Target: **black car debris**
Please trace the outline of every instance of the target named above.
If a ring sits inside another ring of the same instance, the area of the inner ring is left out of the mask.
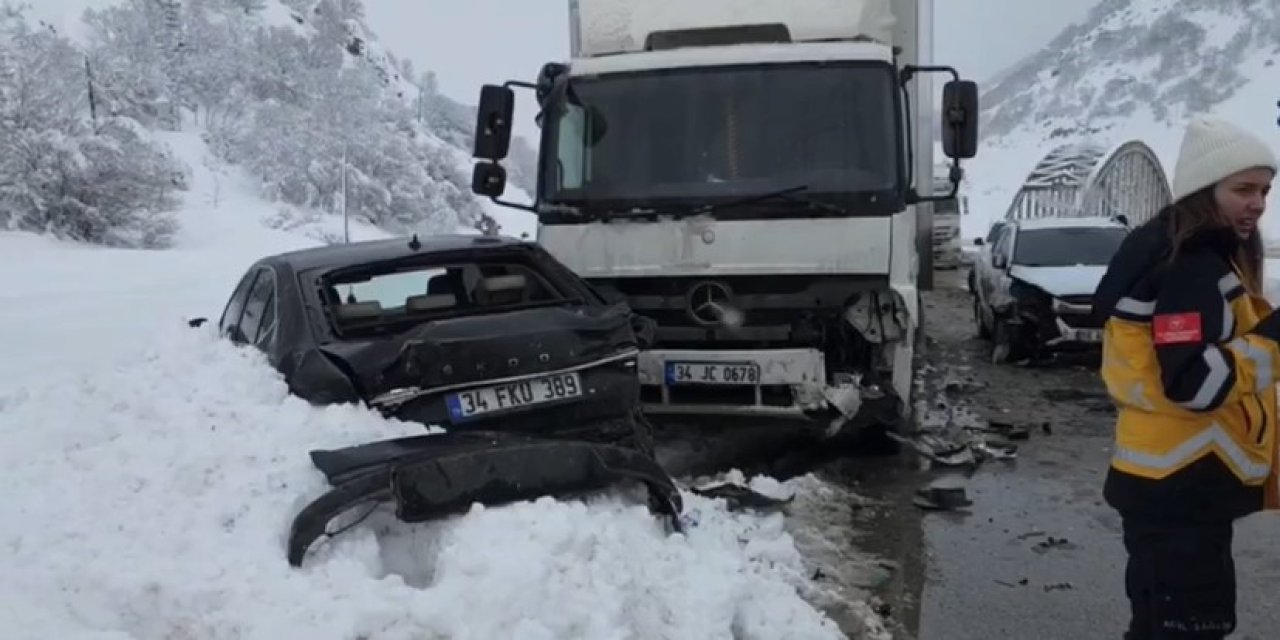
[[[289,543],[288,559],[295,567],[332,518],[362,502],[393,501],[400,520],[416,522],[464,511],[472,502],[499,504],[542,496],[594,491],[621,480],[637,480],[649,487],[650,507],[667,516],[678,530],[681,494],[654,457],[651,427],[640,412],[636,359],[653,327],[623,304],[610,303],[536,243],[491,236],[441,235],[330,245],[264,257],[253,263],[235,288],[217,325],[221,337],[259,349],[282,375],[292,393],[314,404],[361,403],[388,417],[444,428],[445,433],[382,441],[331,451],[311,451],[311,459],[334,488],[297,514]]]

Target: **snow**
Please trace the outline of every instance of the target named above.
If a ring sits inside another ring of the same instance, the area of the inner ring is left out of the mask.
[[[282,2],[264,2],[262,16],[262,20],[267,26],[288,29],[302,35],[306,32],[304,28],[305,19]],[[303,22],[297,20],[302,18]]]
[[[702,49],[689,48],[654,51],[618,56],[607,56],[575,60],[572,65],[573,75],[587,76],[648,70],[740,64],[744,62],[781,64],[795,62],[834,61],[892,61],[894,55],[889,47],[877,43],[859,42],[819,42],[799,44],[745,44]]]
[[[0,510],[0,542],[7,550],[7,579],[0,589],[8,628],[34,638],[113,632],[136,638],[434,637],[475,638],[727,637],[733,627],[753,638],[833,638],[838,633],[795,592],[804,572],[781,519],[732,515],[711,501],[687,495],[698,525],[687,536],[668,536],[642,506],[610,496],[589,504],[542,500],[502,509],[485,509],[439,524],[408,526],[384,516],[346,533],[311,554],[302,570],[284,563],[283,542],[290,516],[323,489],[320,475],[309,467],[306,450],[419,432],[419,427],[385,421],[354,407],[313,408],[287,394],[284,385],[256,354],[215,339],[212,331],[174,328],[154,336],[152,348],[108,367],[0,395],[0,457],[11,492]]]
[[[890,0],[702,0],[694,4],[680,0],[650,0],[642,5],[626,0],[577,0],[576,38],[571,37],[571,42],[577,42],[580,50],[572,52],[573,57],[607,54],[625,51],[643,51],[648,34],[655,31],[691,29],[736,24],[786,24],[793,41],[808,40],[846,39],[854,35],[863,35],[881,43],[891,42],[894,22]]]
[[[1027,176],[1046,153],[1061,144],[1082,143],[1111,148],[1127,140],[1139,139],[1153,149],[1171,180],[1185,124],[1191,115],[1176,104],[1168,104],[1171,124],[1159,120],[1148,105],[1138,104],[1134,112],[1126,117],[1099,118],[1081,122],[1073,120],[1029,123],[1003,136],[984,138],[976,158],[964,162],[971,213],[962,220],[962,236],[968,238],[984,236],[993,221],[1003,218],[1011,202]],[[1256,133],[1280,153],[1280,129],[1277,125],[1275,85],[1274,52],[1266,47],[1259,47],[1247,55],[1236,71],[1250,82],[1234,90],[1229,98],[1209,110],[1212,115],[1226,118]],[[1204,20],[1196,23],[1206,30],[1205,51],[1211,51],[1227,44],[1246,25],[1236,16],[1201,8],[1198,13]],[[1084,76],[1080,85],[1104,86],[1109,78],[1149,78],[1159,56],[1154,55],[1123,65],[1102,65]],[[1112,29],[1129,24],[1149,23],[1153,17],[1168,13],[1169,0],[1135,0],[1126,12],[1113,14],[1101,28]],[[1050,138],[1047,133],[1058,127],[1073,127],[1078,125],[1100,128],[1105,133],[1081,138]],[[1266,237],[1280,236],[1280,217],[1273,213],[1280,203],[1273,191],[1268,203],[1269,214],[1262,218],[1262,230]],[[1054,86],[1049,78],[1043,78],[1038,88]],[[1180,75],[1168,81],[1174,83],[1187,79]],[[1073,87],[1070,93],[1080,95],[1080,87]],[[1076,48],[1073,53],[1086,55]]]
[[[190,329],[183,320],[200,314],[214,319],[248,263],[266,253],[315,245],[308,233],[333,232],[331,215],[293,232],[263,227],[276,208],[259,200],[238,173],[209,161],[197,133],[160,133],[193,171],[176,248],[156,251],[100,249],[19,233],[0,233],[10,280],[1,296],[0,329],[10,347],[0,362],[0,460],[9,490],[0,506],[0,546],[6,558],[0,601],[7,638],[139,638],[457,638],[840,638],[836,625],[810,601],[821,597],[783,515],[728,512],[723,501],[685,494],[686,534],[670,534],[638,501],[613,492],[585,501],[538,500],[420,525],[400,524],[385,510],[311,552],[300,570],[285,562],[284,541],[292,515],[324,490],[323,476],[310,466],[307,451],[424,432],[421,426],[388,421],[358,406],[314,407],[290,395],[280,378],[255,351],[217,339],[213,325]],[[783,491],[812,491],[816,479],[784,483]],[[353,237],[373,237],[377,231],[353,224]]]

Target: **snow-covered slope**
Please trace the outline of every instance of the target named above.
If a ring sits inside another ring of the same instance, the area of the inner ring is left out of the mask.
[[[1184,124],[1191,114],[1206,112],[1224,116],[1265,136],[1280,151],[1276,104],[1280,62],[1280,4],[1272,0],[1240,0],[1228,3],[1207,3],[1195,0],[1102,0],[1082,23],[1070,26],[1038,53],[1012,67],[996,84],[983,88],[982,141],[978,157],[967,164],[974,215],[964,221],[963,232],[967,239],[984,234],[990,221],[1002,217],[1025,177],[1044,154],[1060,144],[1087,143],[1109,146],[1131,139],[1141,139],[1153,148],[1171,174]],[[1274,214],[1262,220],[1267,236],[1280,232],[1280,222]]]
[[[341,221],[326,219],[289,230],[267,228],[276,208],[256,198],[239,172],[212,160],[196,132],[163,134],[193,173],[174,248],[155,251],[92,248],[24,233],[0,232],[10,282],[0,293],[0,332],[7,346],[0,364],[0,467],[5,468],[6,494],[0,505],[0,539],[6,578],[0,582],[0,615],[6,640],[65,639],[371,638],[778,638],[842,638],[834,624],[811,603],[832,598],[808,579],[814,567],[803,562],[785,516],[729,512],[722,501],[686,494],[687,534],[669,536],[641,504],[614,494],[571,503],[548,499],[474,512],[430,525],[407,525],[382,512],[312,552],[302,570],[289,567],[283,555],[289,521],[303,504],[323,491],[323,476],[310,466],[307,451],[420,432],[423,427],[384,420],[356,406],[317,408],[289,395],[282,381],[256,353],[217,339],[211,325],[191,330],[183,320],[201,314],[215,319],[244,267],[264,253],[314,245]],[[761,491],[832,491],[804,477],[783,487],[759,478]],[[378,237],[380,231],[356,224],[353,238]]]

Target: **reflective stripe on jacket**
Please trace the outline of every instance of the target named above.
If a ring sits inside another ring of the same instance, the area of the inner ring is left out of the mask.
[[[1263,298],[1247,293],[1231,260],[1237,241],[1232,233],[1205,233],[1189,242],[1171,262],[1166,217],[1160,216],[1132,232],[1112,260],[1095,296],[1095,312],[1105,319],[1101,375],[1118,409],[1115,448],[1104,493],[1112,507],[1160,518],[1215,520],[1240,517],[1261,509],[1280,507],[1276,471],[1277,427],[1276,384],[1280,369],[1280,317]]]

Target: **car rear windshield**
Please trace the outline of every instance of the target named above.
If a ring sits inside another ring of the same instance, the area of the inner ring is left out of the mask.
[[[581,301],[571,292],[562,292],[534,268],[517,262],[452,262],[427,266],[387,267],[372,273],[365,271],[327,278],[322,284],[321,292],[330,322],[341,336],[356,333],[382,333],[405,330],[414,324],[435,319],[490,314]]]

